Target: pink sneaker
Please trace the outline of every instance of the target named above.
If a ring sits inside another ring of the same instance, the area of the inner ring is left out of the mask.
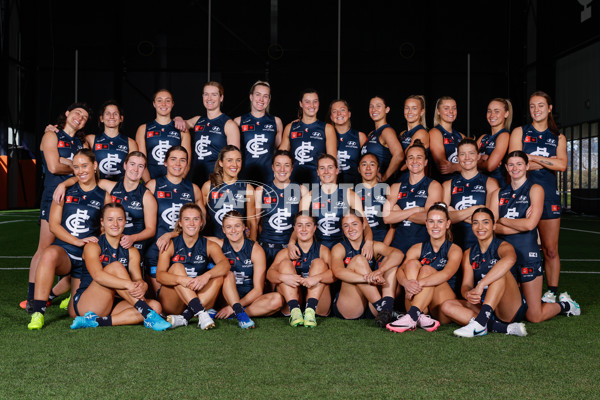
[[[424,329],[429,332],[433,332],[434,331],[438,328],[440,324],[439,321],[438,321],[423,313],[421,313],[418,319],[417,324],[420,328]]]
[[[387,324],[386,328],[393,332],[401,333],[409,330],[411,331],[416,329],[417,323],[411,318],[409,314],[406,314],[399,318],[395,321]]]

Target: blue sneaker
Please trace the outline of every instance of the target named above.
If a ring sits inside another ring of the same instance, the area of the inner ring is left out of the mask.
[[[89,311],[82,317],[80,316],[76,316],[70,327],[72,329],[90,328],[94,328],[99,326],[98,322],[96,322],[96,318],[99,316],[93,312]]]
[[[215,319],[216,313],[217,315],[217,310],[213,308],[212,308],[208,310],[207,311],[207,312],[211,319]]]
[[[163,331],[167,329],[171,328],[171,324],[165,320],[153,310],[147,315],[147,316],[144,320],[144,326],[152,329],[156,331]]]
[[[238,321],[238,326],[243,329],[250,329],[255,327],[255,325],[254,321],[250,319],[248,315],[244,312],[240,313],[236,317]]]

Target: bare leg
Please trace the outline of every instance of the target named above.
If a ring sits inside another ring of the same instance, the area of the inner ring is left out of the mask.
[[[556,219],[540,220],[538,225],[544,257],[544,264],[547,282],[548,286],[558,286],[559,284],[560,270],[561,268],[558,250],[558,244],[560,228],[560,218]]]
[[[528,308],[526,315],[527,320],[533,323],[541,322],[549,319],[560,313],[561,308],[558,303],[542,303],[541,300],[543,277],[539,276],[532,281],[521,284],[521,288],[528,304]]]

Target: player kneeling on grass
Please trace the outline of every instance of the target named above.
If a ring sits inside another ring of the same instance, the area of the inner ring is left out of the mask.
[[[104,233],[100,236],[97,243],[86,243],[83,252],[84,265],[82,273],[81,283],[73,299],[73,306],[76,316],[70,329],[88,328],[101,326],[122,325],[134,325],[144,322],[145,327],[160,331],[170,328],[170,324],[160,317],[161,307],[157,301],[153,300],[146,301],[144,297],[148,286],[143,280],[140,265],[140,255],[137,249],[133,247],[126,249],[122,247],[120,243],[126,223],[125,210],[121,204],[111,203],[104,206],[102,210],[101,223]]]
[[[510,271],[517,259],[515,251],[512,245],[494,236],[495,221],[492,211],[487,208],[479,208],[473,212],[471,219],[472,230],[478,242],[464,252],[462,264],[463,278],[461,290],[463,297],[467,300],[449,300],[443,303],[442,312],[456,322],[465,326],[454,331],[455,335],[462,337],[485,336],[489,331],[522,336],[527,336],[525,325],[520,322],[525,316],[527,304],[521,294],[515,278]],[[513,323],[506,323],[502,321],[509,321]]]
[[[303,325],[307,327],[317,327],[316,314],[327,317],[331,303],[331,295],[329,289],[329,284],[333,283],[335,279],[329,267],[330,263],[330,252],[328,248],[320,244],[314,237],[316,226],[315,218],[300,212],[295,216],[294,225],[294,231],[297,236],[297,246],[300,252],[300,257],[294,260],[290,259],[288,249],[282,249],[277,255],[271,267],[267,273],[267,279],[277,286],[277,290],[285,299],[288,305],[281,311],[285,314],[289,306],[290,320],[290,326]],[[306,289],[306,307],[303,315],[299,305],[302,286]]]
[[[363,219],[357,215],[353,209],[342,218],[341,224],[344,235],[342,242],[334,246],[331,253],[332,263],[332,271],[335,277],[343,282],[338,295],[334,301],[333,309],[336,316],[345,319],[371,318],[375,315],[375,320],[379,326],[385,328],[388,323],[392,321],[392,315],[396,285],[396,271],[405,256],[401,251],[390,247],[381,242],[374,242],[373,248],[374,252],[372,260],[367,260],[361,253],[365,241]]]
[[[245,238],[246,225],[242,215],[237,211],[233,210],[226,213],[222,221],[223,230],[226,239],[209,238],[217,243],[222,248],[224,255],[228,258],[231,269],[224,279],[222,290],[223,296],[228,305],[220,309],[216,314],[216,318],[221,319],[227,318],[234,314],[241,329],[254,328],[255,323],[248,316],[266,316],[271,315],[280,310],[284,304],[283,297],[277,292],[263,294],[265,282],[266,266],[266,258],[265,253],[261,246],[249,239]]]
[[[462,254],[461,248],[451,242],[450,220],[447,206],[443,203],[436,203],[429,208],[426,218],[426,226],[429,237],[425,242],[413,245],[407,252],[405,262],[397,271],[397,280],[405,289],[407,313],[386,326],[392,332],[403,332],[409,330],[413,330],[418,326],[430,332],[435,331],[441,323],[451,322],[443,313],[440,308],[445,301],[455,299],[456,274],[460,265]],[[436,320],[423,313],[427,308]]]
[[[176,232],[181,232],[178,236],[171,240],[166,250],[159,255],[156,275],[158,283],[162,285],[158,292],[158,299],[162,305],[165,314],[169,314],[167,320],[173,327],[186,326],[193,316],[198,316],[198,326],[204,330],[214,328],[215,324],[203,306],[211,307],[214,303],[223,283],[223,278],[229,270],[229,264],[219,245],[198,234],[204,223],[200,207],[194,203],[187,203],[180,209],[180,216],[176,226]],[[209,269],[209,260],[213,261],[214,267]]]

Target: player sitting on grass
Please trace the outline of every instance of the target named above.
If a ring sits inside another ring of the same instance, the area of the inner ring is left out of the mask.
[[[214,241],[222,248],[224,255],[228,258],[231,269],[225,277],[222,289],[223,297],[228,304],[217,312],[216,318],[220,319],[227,318],[234,314],[241,329],[254,328],[255,324],[248,316],[266,316],[271,315],[280,310],[284,304],[283,297],[277,292],[263,294],[265,284],[266,264],[265,252],[259,244],[245,237],[246,226],[243,216],[236,209],[226,213],[222,222],[225,239],[209,238]]]
[[[455,335],[462,337],[470,337],[486,335],[488,331],[497,332],[519,336],[527,336],[524,323],[519,322],[524,319],[527,308],[527,303],[521,294],[516,281],[510,270],[517,259],[514,248],[508,243],[494,236],[495,221],[492,211],[487,208],[479,208],[472,213],[471,221],[472,231],[479,242],[464,252],[462,263],[463,280],[461,288],[462,296],[467,300],[447,300],[442,306],[442,312],[456,322],[465,326],[454,331]],[[513,323],[505,323],[501,321],[508,321]]]
[[[171,240],[166,250],[159,255],[157,270],[157,281],[162,285],[158,293],[158,299],[162,304],[164,312],[168,314],[167,321],[171,323],[173,328],[181,326],[187,326],[190,319],[194,316],[198,316],[198,326],[204,330],[214,328],[214,322],[203,306],[212,307],[223,283],[223,278],[229,270],[229,262],[217,244],[199,235],[203,222],[201,208],[196,203],[187,203],[180,209],[180,216],[175,229],[181,234]],[[215,264],[213,268],[209,270],[209,259]]]
[[[140,256],[138,250],[133,247],[126,249],[120,244],[126,222],[125,210],[121,204],[109,203],[102,208],[101,225],[105,234],[100,236],[97,243],[92,242],[85,245],[83,252],[84,265],[82,273],[81,283],[73,299],[73,306],[76,316],[70,329],[88,328],[92,327],[118,325],[135,325],[143,322],[146,327],[160,332],[172,326],[160,317],[161,307],[156,300],[146,300],[144,296],[148,287],[147,283],[143,280],[140,265]]]
[[[394,302],[394,295],[396,288],[396,272],[404,257],[401,251],[390,247],[381,242],[374,242],[374,256],[369,262],[361,253],[364,242],[364,225],[362,217],[358,216],[353,209],[342,218],[341,225],[345,236],[342,242],[334,246],[331,253],[332,261],[332,271],[335,277],[342,281],[339,293],[334,301],[333,310],[336,316],[345,319],[372,318],[376,315],[375,320],[379,326],[384,328],[392,319],[392,313]]]
[[[297,236],[297,246],[300,251],[300,257],[294,260],[290,259],[288,249],[284,249],[279,252],[267,274],[267,279],[277,286],[277,290],[285,298],[287,305],[282,311],[285,315],[289,306],[290,320],[290,326],[303,325],[307,327],[317,327],[316,314],[327,317],[331,303],[331,296],[328,285],[334,282],[333,274],[329,268],[330,262],[330,252],[328,248],[320,244],[314,237],[316,226],[315,217],[299,213],[295,216],[294,231]],[[306,288],[306,307],[303,315],[299,304],[302,287]]]
[[[386,326],[392,332],[403,332],[409,330],[413,330],[418,326],[430,332],[434,331],[439,327],[440,322],[423,313],[428,308],[432,315],[444,323],[450,322],[448,318],[444,315],[440,307],[445,301],[456,298],[454,291],[456,283],[456,274],[460,265],[462,254],[461,248],[451,242],[450,221],[447,206],[443,203],[437,203],[429,208],[426,218],[426,226],[429,237],[425,242],[413,245],[407,252],[405,263],[398,269],[397,276],[398,282],[404,287],[406,294],[406,306],[408,313]]]

